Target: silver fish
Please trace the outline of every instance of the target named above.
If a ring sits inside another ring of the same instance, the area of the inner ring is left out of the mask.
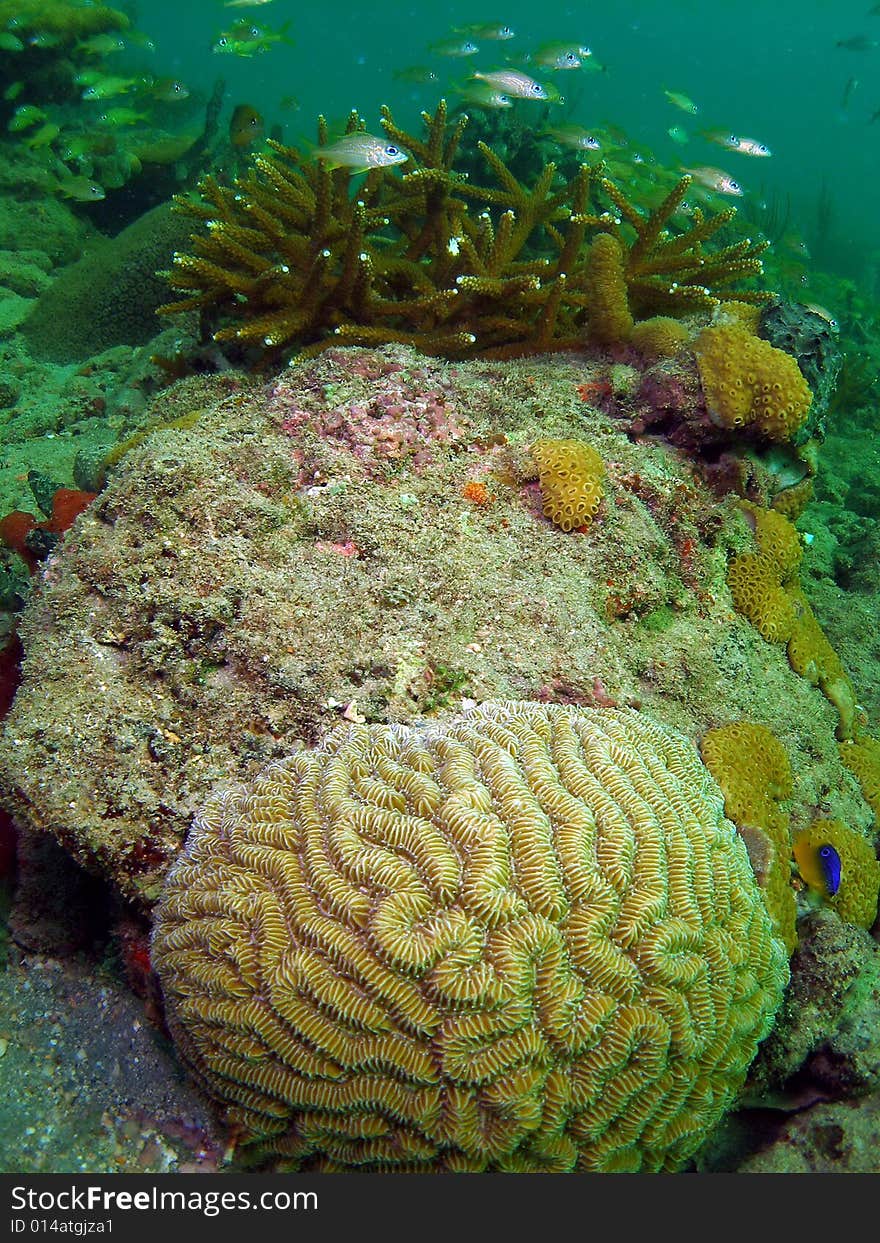
[[[391,166],[405,162],[409,157],[402,149],[385,139],[359,131],[346,135],[332,144],[322,147],[314,152],[316,158],[326,163],[330,169],[344,167],[353,172],[362,172],[374,168]]]

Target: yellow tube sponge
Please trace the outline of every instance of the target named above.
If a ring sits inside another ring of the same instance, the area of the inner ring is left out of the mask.
[[[544,515],[565,532],[588,529],[599,508],[603,495],[604,465],[600,456],[591,446],[581,441],[570,439],[546,439],[536,442],[530,450],[538,467]]]
[[[743,326],[735,323],[705,328],[697,340],[696,355],[708,411],[712,420],[720,426],[732,429],[751,427],[771,440],[789,440],[807,418],[813,396],[794,358],[755,336]]]
[[[490,703],[429,730],[379,725],[338,728],[315,750],[303,750],[268,768],[251,786],[217,792],[197,820],[158,906],[152,947],[176,1044],[203,1087],[222,1105],[241,1142],[286,1168],[418,1171],[667,1171],[681,1168],[733,1102],[760,1041],[769,1031],[789,973],[741,840],[723,815],[722,796],[689,741],[634,712],[527,703]]]
[[[618,239],[607,233],[600,233],[589,247],[585,285],[588,300],[589,334],[592,339],[602,344],[613,344],[628,341],[634,323],[628,302],[624,249]]]
[[[819,820],[796,836],[794,844],[794,857],[801,875],[810,888],[817,893],[847,922],[870,929],[876,919],[880,887],[880,866],[873,848],[865,838],[840,821]],[[829,892],[826,870],[822,867],[819,853],[823,846],[831,846],[839,861],[839,886],[835,892]]]
[[[792,777],[788,756],[781,742],[765,726],[739,720],[707,731],[701,743],[701,756],[724,794],[725,813],[737,826],[746,843],[755,873],[777,932],[791,955],[797,945],[795,896],[790,883],[791,838],[789,817],[778,805],[792,795]]]

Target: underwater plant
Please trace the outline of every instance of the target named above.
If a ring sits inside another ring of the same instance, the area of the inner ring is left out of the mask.
[[[697,211],[688,229],[673,233],[669,221],[691,182],[684,176],[657,209],[643,214],[614,183],[583,164],[565,181],[551,161],[530,185],[518,179],[490,145],[476,144],[493,184],[480,185],[456,172],[453,164],[469,119],[448,123],[446,103],[442,99],[432,116],[423,112],[426,134],[420,139],[400,129],[384,107],[381,126],[396,151],[408,153],[400,177],[388,167],[371,168],[353,196],[349,172],[274,141],[230,187],[206,176],[197,198],[177,196],[177,208],[206,226],[193,239],[192,253],[176,253],[168,279],[183,296],[162,308],[164,313],[197,309],[225,322],[213,333],[216,340],[258,345],[273,354],[303,346],[313,353],[332,344],[406,343],[432,355],[495,357],[580,346],[597,300],[590,241],[607,234],[622,252],[618,295],[638,316],[660,312],[676,315],[729,298],[765,300],[769,293],[728,293],[727,286],[762,271],[759,255],[766,245],[745,239],[711,252],[703,244],[734,218],[732,207],[705,217]],[[345,127],[347,136],[363,131],[362,119],[353,111]],[[326,121],[318,118],[318,153],[330,141]]]

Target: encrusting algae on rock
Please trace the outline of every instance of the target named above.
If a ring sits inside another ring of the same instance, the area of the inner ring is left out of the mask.
[[[731,1104],[779,1003],[789,973],[741,841],[723,815],[721,795],[688,741],[636,713],[524,703],[488,703],[429,731],[384,725],[339,728],[322,743],[269,767],[254,783],[211,798],[169,878],[158,910],[152,948],[178,1047],[204,1089],[222,1104],[243,1145],[284,1168],[480,1171],[648,1171],[680,1169]]]
[[[736,825],[746,844],[753,869],[764,896],[776,932],[790,955],[797,946],[795,895],[790,883],[791,840],[789,818],[780,805],[792,797],[793,787],[791,768],[785,748],[767,727],[751,722],[739,721],[711,729],[704,735],[700,747],[703,760],[722,790],[726,814]]]

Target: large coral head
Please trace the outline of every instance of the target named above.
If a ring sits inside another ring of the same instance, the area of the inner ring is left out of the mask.
[[[742,841],[723,815],[721,794],[689,743],[635,713],[522,703],[489,704],[429,731],[389,726],[354,726],[269,768],[252,786],[216,795],[199,818],[159,906],[152,950],[177,1044],[200,1082],[225,1107],[227,1119],[260,1153],[300,1167],[408,1170],[667,1170],[681,1167],[731,1103],[780,1000],[787,973],[785,953],[775,938]]]

